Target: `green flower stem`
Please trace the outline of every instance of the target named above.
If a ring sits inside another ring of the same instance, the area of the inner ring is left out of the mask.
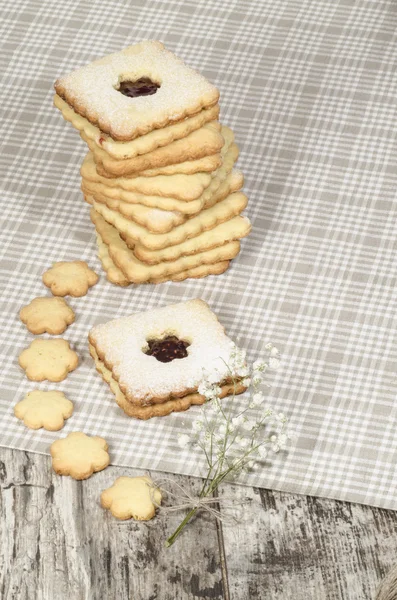
[[[176,540],[179,536],[184,528],[193,516],[194,516],[198,509],[198,507],[195,507],[189,511],[183,520],[171,536],[167,539],[166,543],[166,547],[170,547]]]
[[[183,520],[171,536],[167,539],[166,543],[166,547],[170,547],[174,543],[181,533],[184,528],[196,513],[200,507],[196,506],[189,511]],[[204,498],[208,496],[217,489],[216,479],[209,481],[210,471],[205,479],[200,493],[198,498]]]

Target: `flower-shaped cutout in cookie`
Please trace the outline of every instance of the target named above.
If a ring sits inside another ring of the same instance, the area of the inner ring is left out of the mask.
[[[93,473],[103,470],[109,465],[110,459],[107,451],[108,447],[106,440],[97,436],[90,437],[82,432],[72,432],[67,437],[58,440],[53,443],[50,448],[50,452],[52,457],[52,464],[54,471],[60,475],[68,475],[75,479],[80,480],[89,478]]]
[[[55,297],[40,297],[34,299],[26,306],[21,309],[19,314],[22,321],[30,332],[37,335],[45,332],[53,335],[57,335],[62,333],[66,330],[67,326],[74,322],[75,318],[75,314],[63,298]]]
[[[19,364],[25,371],[27,377],[33,381],[40,381],[47,380],[57,382],[64,380],[67,376],[69,372],[73,371],[78,365],[78,356],[70,347],[68,342],[63,339],[60,338],[56,339],[37,339],[32,342],[29,347],[22,352],[19,357]]]
[[[50,391],[34,390],[26,395],[24,399],[17,403],[14,408],[14,413],[17,418],[22,420],[26,426],[32,429],[36,429],[43,428],[50,431],[56,431],[61,429],[64,425],[64,421],[72,415],[73,411],[73,404],[61,391]]]
[[[160,490],[154,487],[151,479],[145,475],[140,477],[121,477],[117,478],[112,486],[101,493],[101,504],[103,508],[109,509],[113,516],[121,520],[126,520],[132,518],[138,520],[149,520],[154,517],[157,506],[161,504],[162,496]]]
[[[63,296],[70,295],[74,297],[80,297],[85,295],[90,287],[96,284],[98,280],[98,275],[92,270],[88,266],[84,261],[73,261],[71,262],[57,262],[48,270],[42,276],[43,282],[51,291],[55,296]]]

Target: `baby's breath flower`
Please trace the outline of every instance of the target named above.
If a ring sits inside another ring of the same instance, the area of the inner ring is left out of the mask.
[[[235,427],[237,427],[241,425],[243,423],[244,419],[244,415],[241,414],[237,416],[232,418],[232,422]]]
[[[253,364],[253,370],[258,372],[262,372],[266,369],[267,365],[267,363],[263,360],[256,360]]]
[[[281,433],[278,437],[278,444],[280,447],[281,448],[285,448],[286,445],[288,441],[288,438],[286,434]]]
[[[247,431],[251,431],[255,426],[255,422],[251,419],[245,419],[241,425],[243,429]]]
[[[197,502],[193,498],[190,512],[168,541],[168,545],[172,544],[190,518],[201,507],[200,500],[210,495],[225,478],[234,478],[242,472],[254,470],[258,460],[266,460],[270,451],[278,453],[292,437],[286,426],[287,420],[283,412],[276,412],[269,406],[265,404],[265,397],[261,389],[267,368],[277,369],[280,363],[280,354],[272,344],[267,344],[265,358],[254,362],[252,366],[246,364],[246,351],[231,345],[230,358],[226,365],[233,378],[251,390],[246,401],[220,400],[221,388],[219,384],[221,376],[215,369],[203,372],[203,377],[198,387],[198,391],[205,399],[201,411],[201,416],[192,423],[192,435],[179,434],[177,442],[180,448],[185,448],[189,445],[205,451],[209,469]]]
[[[264,401],[264,395],[262,392],[258,392],[253,395],[252,402],[254,407],[261,405]]]
[[[246,373],[244,372],[247,367],[245,362],[246,356],[246,351],[241,349],[236,348],[232,350],[231,357],[231,364],[229,365],[232,371],[235,375],[243,377]]]
[[[235,374],[240,377],[245,377],[249,375],[250,371],[247,365],[243,365],[243,366],[237,368]]]
[[[190,438],[189,435],[185,434],[179,434],[178,437],[178,444],[181,448],[185,448],[189,443],[190,442]]]
[[[225,435],[226,431],[227,431],[227,427],[225,423],[223,423],[219,425],[218,432],[221,435]]]
[[[270,357],[269,362],[269,368],[272,370],[276,370],[279,368],[280,364],[280,360],[277,358]]]
[[[198,392],[205,397],[207,401],[210,401],[216,398],[220,395],[221,391],[221,389],[218,385],[209,383],[208,381],[203,381],[198,387]]]
[[[268,451],[265,445],[263,444],[258,447],[258,453],[261,459],[266,459],[268,455]]]
[[[206,396],[209,390],[209,384],[205,381],[203,381],[198,387],[198,393],[202,395]]]
[[[251,441],[247,438],[240,437],[238,444],[241,448],[247,448],[249,446],[250,442]]]
[[[252,382],[255,388],[256,387],[257,387],[262,383],[263,379],[262,377],[254,373],[252,378]]]

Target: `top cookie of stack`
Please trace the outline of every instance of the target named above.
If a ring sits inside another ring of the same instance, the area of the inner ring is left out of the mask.
[[[90,149],[82,165],[82,189],[86,199],[92,206],[91,217],[96,227],[100,258],[110,281],[121,284],[178,280],[223,272],[240,250],[239,240],[250,232],[250,221],[240,215],[248,200],[239,190],[243,182],[242,174],[232,169],[239,154],[232,131],[217,121],[219,114],[219,91],[200,74],[187,66],[159,42],[146,41],[101,59],[57,80],[54,104],[80,133]]]

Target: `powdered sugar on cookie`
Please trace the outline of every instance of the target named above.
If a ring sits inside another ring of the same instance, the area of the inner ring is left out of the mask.
[[[181,120],[217,103],[219,96],[218,90],[200,74],[186,65],[160,42],[154,41],[145,41],[96,61],[57,80],[55,87],[57,94],[72,106],[74,110],[117,140],[130,140],[156,129]],[[144,77],[159,86],[155,93],[132,98],[124,95],[119,90],[121,82],[135,82]]]
[[[230,377],[228,366],[233,343],[225,333],[224,328],[205,302],[199,299],[195,299],[123,318],[95,327],[89,334],[90,343],[94,346],[99,357],[111,371],[127,399],[137,401],[144,405],[153,399],[180,397],[197,390],[199,384],[203,377],[203,371],[214,373],[219,382],[227,381]],[[162,340],[173,337],[188,344],[186,350],[187,356],[164,363],[147,353],[150,340]]]

